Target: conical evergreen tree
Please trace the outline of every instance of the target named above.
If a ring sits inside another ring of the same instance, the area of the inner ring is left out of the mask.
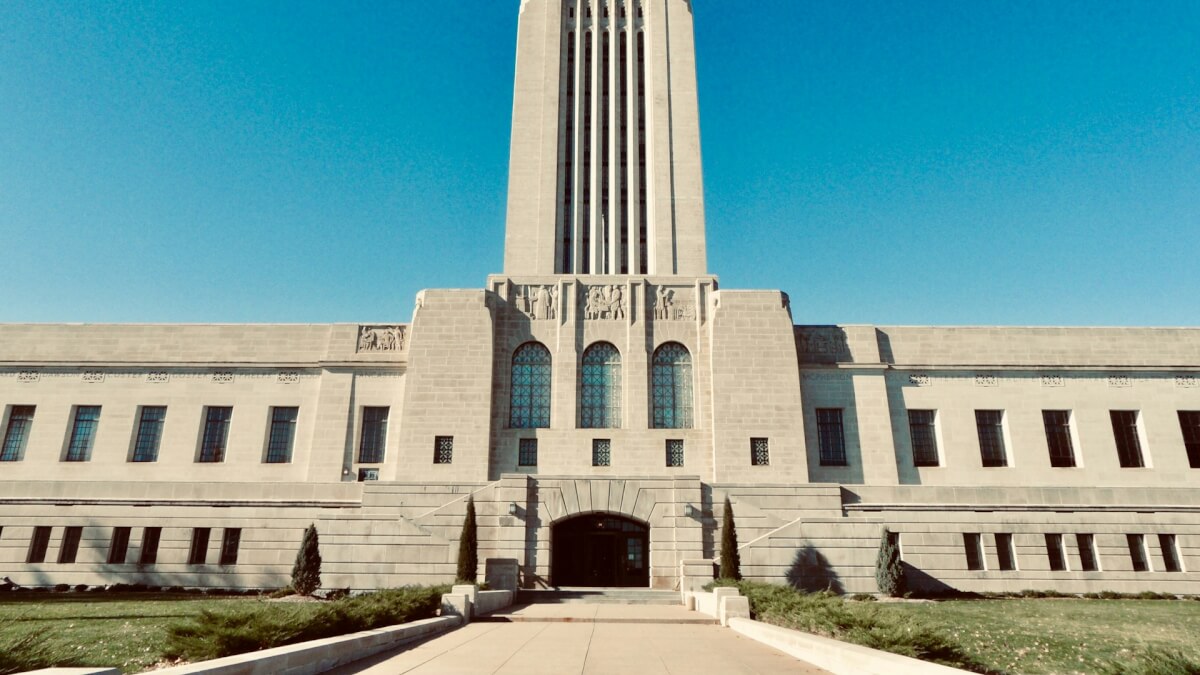
[[[719,575],[721,579],[741,580],[740,561],[733,511],[730,500],[727,496],[724,502],[724,509],[722,527],[720,569]]]
[[[315,524],[311,524],[306,530],[292,570],[292,586],[294,591],[301,595],[310,595],[321,587],[321,565],[322,561],[319,551],[319,539]]]
[[[876,580],[880,592],[888,596],[895,597],[903,596],[906,591],[906,581],[898,544],[887,528],[884,528],[876,565]]]
[[[478,552],[476,513],[473,498],[469,498],[467,504],[467,510],[460,538],[456,577],[459,582],[473,583],[477,582]]]

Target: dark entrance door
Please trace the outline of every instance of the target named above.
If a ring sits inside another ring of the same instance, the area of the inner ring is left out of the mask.
[[[561,522],[552,528],[552,583],[556,586],[610,587],[649,587],[648,550],[648,527],[630,519],[609,514],[591,514]]]

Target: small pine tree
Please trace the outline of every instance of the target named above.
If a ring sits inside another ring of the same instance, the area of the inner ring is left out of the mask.
[[[730,500],[727,496],[724,502],[724,509],[722,526],[721,549],[720,568],[719,575],[721,579],[741,580],[740,565],[740,558],[733,512]]]
[[[462,582],[473,583],[477,582],[478,552],[478,546],[476,520],[476,513],[473,498],[469,498],[467,504],[467,510],[460,538],[457,566],[457,580]]]
[[[311,524],[305,531],[300,548],[297,554],[292,573],[292,586],[295,592],[301,595],[310,595],[321,587],[321,565],[322,561],[319,549],[319,539],[315,524]]]
[[[902,597],[906,591],[906,581],[897,540],[888,529],[884,527],[876,567],[876,580],[880,592],[890,597]]]

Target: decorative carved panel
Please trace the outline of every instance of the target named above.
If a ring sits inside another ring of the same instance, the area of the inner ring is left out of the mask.
[[[583,307],[583,315],[585,320],[606,320],[625,319],[628,315],[628,301],[625,288],[620,285],[592,285],[590,286],[581,286],[583,296],[581,300]]]
[[[1121,388],[1132,387],[1132,381],[1129,376],[1109,376],[1107,379],[1109,387]]]
[[[217,372],[212,374],[212,382],[219,384],[226,384],[234,382],[234,372]]]
[[[299,382],[300,378],[299,372],[295,371],[283,371],[278,374],[277,381],[282,384],[294,384]]]
[[[406,327],[401,325],[379,326],[365,326],[360,326],[356,352],[391,352],[400,351],[404,348],[406,336]]]
[[[510,302],[513,307],[531,320],[550,320],[558,318],[559,300],[559,289],[557,285],[513,285]]]
[[[169,382],[170,376],[166,371],[152,371],[147,374],[147,383],[160,384]]]
[[[1060,375],[1043,375],[1041,378],[1041,385],[1044,387],[1061,387],[1065,386],[1065,378]]]
[[[17,382],[28,383],[34,383],[40,381],[40,373],[36,371],[22,371],[17,374]]]
[[[1200,386],[1200,380],[1196,376],[1188,375],[1176,376],[1175,381],[1177,387],[1186,387],[1188,388]]]
[[[910,374],[908,378],[909,384],[919,387],[926,387],[931,385],[931,379],[929,375],[925,374]]]
[[[105,379],[105,374],[100,371],[85,371],[82,375],[82,381],[85,383],[102,383]]]
[[[654,320],[695,320],[697,316],[695,303],[693,301],[691,289],[672,289],[661,285],[655,287],[652,313]]]
[[[996,375],[986,374],[977,374],[975,378],[975,385],[981,387],[995,387],[999,385],[999,379]]]

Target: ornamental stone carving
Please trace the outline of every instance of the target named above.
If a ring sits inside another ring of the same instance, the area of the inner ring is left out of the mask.
[[[234,382],[234,372],[225,371],[223,372],[215,372],[212,376],[212,382],[219,384],[228,384]]]
[[[624,288],[619,285],[596,285],[584,287],[584,316],[585,320],[620,319],[626,319],[628,312],[628,306]]]
[[[404,326],[393,325],[389,326],[360,326],[357,345],[357,352],[385,352],[402,351],[406,336],[406,330]]]
[[[653,308],[653,316],[655,320],[696,320],[696,308],[693,303],[682,301],[679,297],[681,290],[673,290],[664,286],[656,286]]]
[[[82,381],[85,383],[103,383],[105,378],[104,372],[100,371],[85,371],[82,375]]]
[[[40,373],[36,371],[20,371],[17,376],[17,381],[23,383],[34,383],[39,381],[40,377]]]
[[[801,354],[810,355],[849,355],[850,349],[845,334],[838,330],[834,332],[822,331],[814,331],[809,329],[797,332],[797,349]]]
[[[152,371],[147,374],[147,383],[160,384],[169,382],[170,376],[168,372],[164,371]]]
[[[513,307],[530,319],[535,320],[550,320],[558,318],[559,296],[559,289],[557,285],[525,285],[523,286],[514,286],[511,301]]]

